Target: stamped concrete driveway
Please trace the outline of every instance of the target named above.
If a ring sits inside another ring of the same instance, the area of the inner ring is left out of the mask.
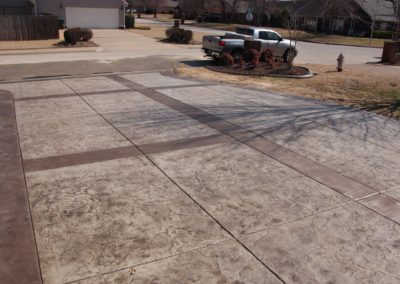
[[[96,76],[1,83],[1,158],[2,168],[0,264],[3,283],[146,283],[400,283],[400,123],[386,118],[334,105],[269,92],[183,79],[168,73],[124,73]]]

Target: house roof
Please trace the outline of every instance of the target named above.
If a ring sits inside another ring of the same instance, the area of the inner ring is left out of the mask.
[[[336,9],[335,14],[342,16],[355,16],[359,15],[359,8],[371,18],[374,18],[379,21],[395,21],[394,8],[393,3],[388,0],[349,0],[349,5],[336,5],[335,8]],[[331,10],[335,6],[331,0],[308,0],[296,10],[295,9],[294,14],[307,17],[314,17],[327,15]]]
[[[380,21],[395,21],[395,13],[394,6],[392,1],[384,0],[354,0],[370,17]]]
[[[331,0],[309,0],[303,2],[303,4],[299,6],[299,8],[294,11],[294,14],[307,17],[311,17],[324,16],[330,13],[332,8],[336,9],[335,13],[342,16],[346,16],[355,15],[356,9],[353,2],[349,0],[350,5],[337,5]]]
[[[176,8],[179,4],[177,0],[166,0],[164,1],[162,6],[170,8]]]
[[[0,0],[0,6],[7,7],[23,7],[30,3],[34,2],[35,1],[21,0]]]
[[[235,11],[240,14],[244,14],[247,13],[249,6],[249,2],[247,1],[240,1],[237,5]],[[236,0],[225,0],[226,3],[231,7],[232,7],[233,3]]]

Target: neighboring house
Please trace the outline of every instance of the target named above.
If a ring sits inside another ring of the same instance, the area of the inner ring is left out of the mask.
[[[66,27],[99,28],[125,28],[125,8],[128,3],[124,0],[36,0],[36,9],[38,14],[50,14],[58,16],[60,19],[64,19],[64,23]]]
[[[135,9],[142,13],[155,13],[153,12],[162,13],[174,13],[174,11],[178,6],[178,4],[179,0],[134,0],[134,5]]]
[[[302,29],[320,32],[324,32],[353,35],[354,34],[364,35],[370,32],[372,24],[374,24],[374,28],[380,30],[389,31],[393,30],[396,19],[394,6],[392,1],[386,0],[353,0],[341,1],[339,6],[334,1],[324,0],[308,0],[293,13],[298,20],[298,24]]]
[[[27,0],[0,0],[0,15],[31,15],[35,14],[34,4],[34,0],[29,1]]]
[[[160,2],[162,3],[158,9],[158,13],[170,13],[171,13],[171,15],[178,6],[178,0],[164,0]]]

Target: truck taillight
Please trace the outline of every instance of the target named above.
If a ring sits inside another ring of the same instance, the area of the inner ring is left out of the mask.
[[[219,46],[221,47],[225,46],[225,42],[223,41],[219,41]]]

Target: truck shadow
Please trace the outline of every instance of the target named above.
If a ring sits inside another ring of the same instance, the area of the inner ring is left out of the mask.
[[[205,60],[185,60],[178,62],[184,64],[191,67],[201,67],[212,66],[216,66],[217,64],[217,62],[213,60],[207,59],[203,59]]]

